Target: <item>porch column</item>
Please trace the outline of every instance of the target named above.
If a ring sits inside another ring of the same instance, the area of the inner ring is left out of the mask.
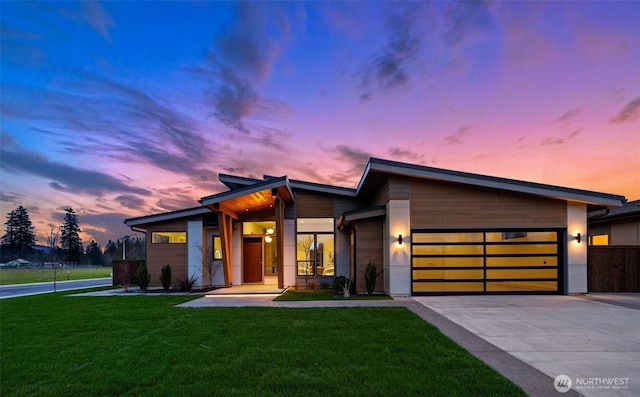
[[[233,218],[228,214],[223,212],[218,213],[219,226],[221,235],[222,255],[224,282],[225,287],[230,287],[232,283],[232,232],[233,234],[232,223]]]
[[[277,274],[278,284],[278,288],[284,288],[284,203],[276,193],[274,203],[275,210],[276,232],[275,230],[276,238]]]

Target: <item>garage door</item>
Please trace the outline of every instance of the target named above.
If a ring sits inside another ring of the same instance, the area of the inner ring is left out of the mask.
[[[561,230],[516,230],[442,231],[414,230],[412,234],[412,295],[471,293],[558,293],[560,289],[562,252],[560,242]]]

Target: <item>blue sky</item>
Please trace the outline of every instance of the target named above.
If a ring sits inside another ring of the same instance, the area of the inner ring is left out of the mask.
[[[42,243],[49,218],[61,219],[65,206],[72,206],[79,215],[85,243],[93,238],[102,244],[129,233],[122,223],[125,218],[195,206],[198,198],[223,190],[217,179],[218,172],[259,178],[266,174],[355,187],[369,156],[471,172],[625,195],[630,200],[640,196],[640,3],[628,1],[540,2],[132,2],[38,2],[2,1],[1,7],[1,209],[4,214],[22,204],[28,209]]]

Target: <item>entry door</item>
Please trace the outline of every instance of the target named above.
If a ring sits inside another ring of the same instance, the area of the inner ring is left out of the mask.
[[[243,283],[251,283],[262,282],[262,238],[252,238],[248,237],[243,239]]]

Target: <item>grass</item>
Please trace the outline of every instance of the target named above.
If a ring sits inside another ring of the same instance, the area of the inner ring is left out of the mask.
[[[305,301],[328,300],[349,300],[353,299],[378,300],[388,300],[392,298],[385,295],[374,295],[370,296],[364,295],[352,295],[348,299],[340,296],[335,296],[333,289],[287,289],[284,293],[274,299],[274,301]]]
[[[19,284],[42,282],[49,282],[54,281],[54,271],[50,268],[44,268],[40,269],[34,268],[32,269],[0,269],[0,285]],[[95,268],[80,268],[58,269],[56,277],[57,281],[68,280],[73,280],[97,278],[111,277],[112,267],[97,267]]]
[[[192,298],[182,296],[70,297],[60,293],[1,300],[0,321],[2,374],[0,384],[3,396],[155,396],[178,395],[201,396],[384,396],[397,395],[524,396],[522,390],[444,336],[436,329],[405,308],[327,308],[307,309],[263,308],[177,308],[173,306]]]

